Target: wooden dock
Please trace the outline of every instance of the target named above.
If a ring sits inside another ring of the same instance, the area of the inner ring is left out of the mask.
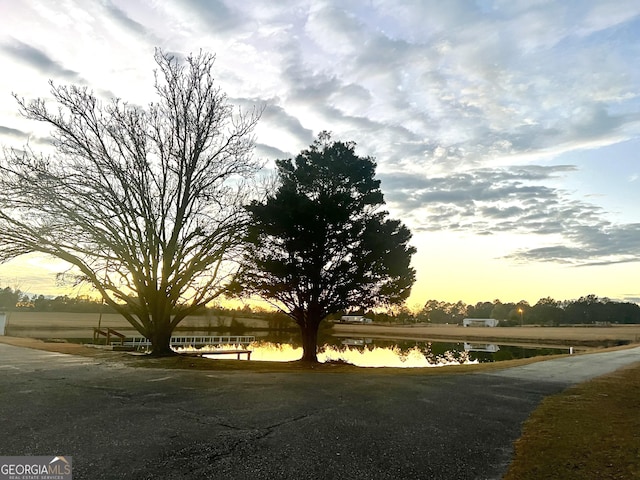
[[[252,351],[245,347],[256,340],[254,336],[172,336],[170,342],[172,348],[188,347],[200,349],[193,353],[201,355],[236,355],[237,360],[241,360],[241,355],[246,355],[249,361]],[[94,329],[94,347],[107,348],[120,351],[132,351],[147,348],[151,346],[151,342],[145,337],[133,337],[127,338],[122,334],[110,328],[103,331],[98,329]],[[104,346],[98,345],[97,339],[101,336],[106,337],[107,342]],[[220,347],[223,346],[231,346],[239,348],[215,348],[208,350],[203,347]],[[116,341],[109,341],[114,337],[119,339]]]
[[[255,341],[255,336],[172,336],[170,342],[171,347],[188,347],[199,348],[207,346],[234,345],[247,345]],[[151,343],[146,337],[133,337],[122,342],[122,345],[129,346],[136,348],[151,347]]]

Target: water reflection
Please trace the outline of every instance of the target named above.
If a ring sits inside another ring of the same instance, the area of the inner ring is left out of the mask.
[[[318,352],[318,361],[323,362],[344,362],[362,367],[389,367],[406,368],[435,367],[451,365],[474,364],[478,361],[470,359],[466,350],[458,351],[448,350],[442,353],[434,353],[431,348],[431,343],[417,344],[408,349],[403,349],[396,345],[382,347],[368,344],[364,341],[361,345],[353,344],[356,342],[341,342],[341,345],[323,345]],[[282,362],[299,360],[302,356],[302,348],[291,345],[268,342],[254,342],[247,347],[252,351],[250,360],[261,361],[278,361]],[[240,346],[227,345],[214,348],[218,350],[237,350]],[[214,358],[225,358],[228,356],[217,354]],[[235,354],[230,354],[227,358],[235,358]],[[202,353],[207,349],[201,349]]]
[[[448,342],[432,342],[425,340],[386,339],[365,337],[356,338],[336,337],[321,331],[319,355],[319,361],[342,361],[365,367],[393,367],[408,368],[440,366],[492,362],[554,354],[569,353],[569,347],[550,347],[497,344],[472,341]],[[255,336],[256,341],[248,345],[232,345],[225,347],[230,350],[245,349],[251,350],[251,361],[298,361],[302,356],[301,339],[295,332],[280,332],[248,331],[244,334]],[[237,354],[212,356],[219,359],[227,358],[235,359]],[[209,348],[219,352],[221,346],[213,346]],[[246,361],[244,354],[241,361]],[[198,350],[204,354],[205,350]]]
[[[470,352],[468,351],[477,352],[485,352],[494,353],[499,352],[500,348],[497,344],[481,343],[470,343],[464,342],[464,350]]]
[[[340,348],[332,346],[325,346],[318,358],[322,361],[345,361],[354,365],[364,367],[386,367],[409,368],[445,366],[478,363],[471,360],[466,352],[448,351],[441,355],[437,355],[432,352],[428,343],[423,347],[416,346],[406,351],[396,346],[392,347],[375,347],[355,348],[348,346]]]
[[[425,339],[404,339],[333,336],[331,330],[320,330],[319,335],[319,343],[322,347],[319,356],[322,361],[343,361],[363,366],[376,366],[421,367],[492,362],[546,355],[568,354],[587,349],[586,347],[552,347],[519,343],[515,345],[486,343],[482,341],[466,340],[443,342],[437,341],[431,342]],[[217,330],[189,330],[188,336],[235,336],[242,335],[253,336],[257,340],[255,344],[229,347],[235,349],[252,349],[251,360],[266,361],[295,361],[302,357],[301,339],[298,330]],[[52,329],[36,329],[27,336],[25,332],[20,335],[36,338],[63,338],[75,343],[93,343],[92,338],[76,336],[66,330]],[[236,358],[238,354],[216,356],[215,358]],[[122,330],[126,334],[133,337],[134,333]],[[247,356],[241,355],[243,360]]]

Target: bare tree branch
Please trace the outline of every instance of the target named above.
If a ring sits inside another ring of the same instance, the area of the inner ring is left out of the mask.
[[[86,87],[49,85],[57,107],[51,110],[43,99],[28,101],[15,96],[20,113],[26,118],[51,125],[55,154],[48,157],[30,151],[6,150],[0,165],[0,262],[30,252],[39,252],[68,261],[83,280],[95,286],[107,303],[125,316],[139,332],[151,339],[155,352],[166,353],[171,332],[184,316],[195,311],[225,292],[237,269],[236,262],[242,253],[246,213],[244,209],[251,179],[261,166],[252,156],[254,141],[252,134],[262,111],[236,112],[213,80],[214,55],[189,56],[184,64],[157,49],[155,57],[158,67],[155,84],[158,101],[143,109],[117,99],[103,104]]]

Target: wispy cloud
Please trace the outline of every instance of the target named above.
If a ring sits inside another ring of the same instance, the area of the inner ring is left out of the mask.
[[[602,21],[596,22],[592,11],[599,9],[599,3],[571,2],[520,3],[484,2],[479,7],[468,2],[447,2],[446,8],[434,1],[405,6],[380,2],[374,6],[355,3],[300,3],[260,10],[246,6],[246,21],[235,25],[245,47],[260,50],[259,41],[279,46],[282,51],[270,53],[279,81],[268,81],[278,106],[299,120],[300,124],[315,131],[328,127],[356,140],[362,147],[393,169],[414,165],[436,168],[443,172],[481,166],[485,162],[498,160],[507,165],[510,157],[519,162],[519,156],[546,157],[558,152],[620,141],[640,129],[637,105],[623,99],[637,98],[637,81],[619,44],[626,42],[629,29],[638,21],[639,8],[632,1],[617,9],[604,9]],[[267,38],[246,31],[251,24],[271,33]],[[624,15],[614,12],[626,9]]]
[[[0,125],[0,135],[4,135],[13,137],[18,138],[24,138],[28,137],[29,134],[20,130],[13,128]]]
[[[60,63],[54,60],[46,53],[42,50],[13,38],[10,42],[0,45],[0,49],[15,59],[21,62],[25,62],[37,70],[44,75],[59,77],[66,80],[78,82],[82,80],[78,72],[66,68]]]
[[[437,177],[405,173],[386,174],[381,176],[383,188],[388,192],[386,196],[391,205],[420,230],[431,231],[460,231],[485,235],[503,232],[564,238],[564,244],[530,249],[518,249],[508,253],[505,257],[518,261],[531,262],[546,261],[584,265],[608,264],[640,260],[640,224],[613,224],[604,209],[592,203],[574,199],[569,191],[549,185],[561,176],[576,171],[576,166],[525,166],[496,169],[479,169],[453,175]]]
[[[114,20],[127,29],[128,29],[137,34],[145,36],[149,34],[149,30],[141,23],[132,18],[123,10],[109,1],[104,1],[104,7],[106,11]]]
[[[528,262],[535,261],[548,261],[572,264],[578,266],[603,266],[621,263],[640,262],[640,224],[612,225],[604,224],[600,225],[574,225],[573,229],[564,233],[570,246],[558,245],[547,247],[515,251],[509,257],[516,260]]]

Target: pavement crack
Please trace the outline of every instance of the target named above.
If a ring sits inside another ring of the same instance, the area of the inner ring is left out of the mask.
[[[234,430],[242,431],[247,430],[254,430],[250,428],[248,429],[244,427],[241,427],[225,423],[219,422],[216,424],[226,428]]]
[[[303,414],[292,418],[286,419],[280,422],[271,425],[266,427],[265,428],[270,432],[282,426],[297,422],[313,416],[313,414]]]
[[[191,473],[204,473],[214,470],[217,463],[227,458],[234,458],[238,456],[245,456],[255,449],[258,442],[267,437],[281,427],[302,421],[314,415],[312,414],[301,414],[263,427],[234,425],[227,422],[216,421],[202,423],[215,424],[228,430],[224,433],[220,432],[215,436],[215,440],[206,442],[199,442],[175,452],[170,461],[166,461],[176,466],[189,462],[190,467],[193,468],[193,458],[200,458],[202,466]],[[184,414],[194,414],[181,409]],[[204,421],[201,417],[198,421]]]
[[[238,431],[242,431],[259,432],[256,439],[261,439],[267,436],[277,429],[283,426],[291,424],[303,420],[312,416],[314,414],[304,414],[294,417],[285,419],[279,422],[263,427],[257,427],[247,426],[247,427],[232,425],[233,424],[218,422],[217,424],[223,427]]]

